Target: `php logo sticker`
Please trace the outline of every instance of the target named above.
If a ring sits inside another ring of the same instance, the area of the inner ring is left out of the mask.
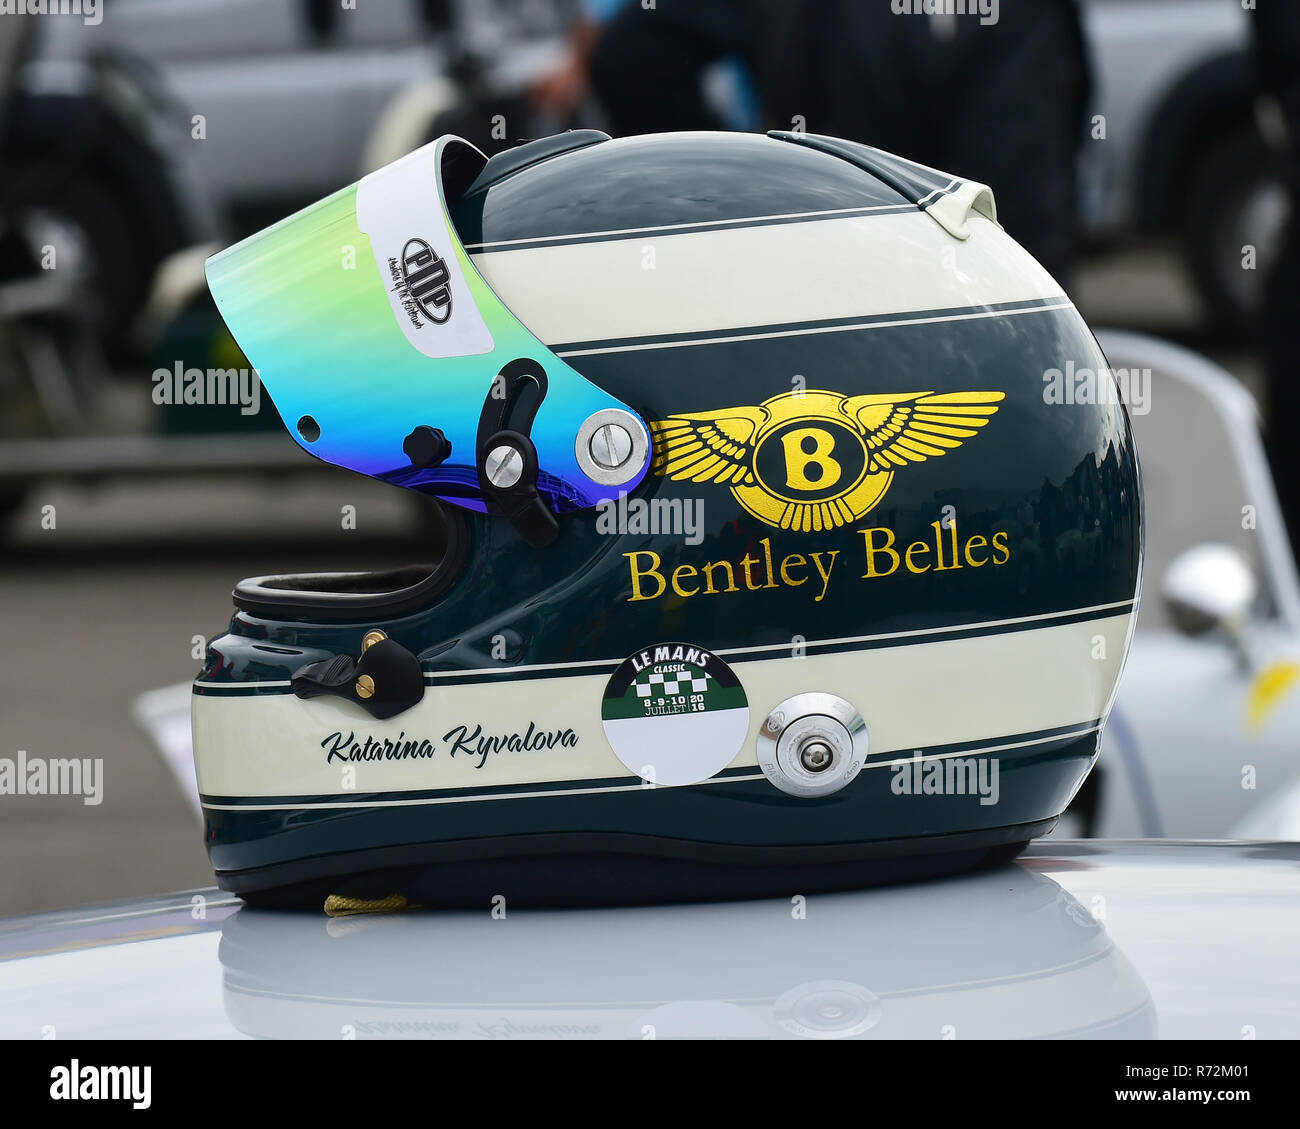
[[[421,313],[434,324],[446,324],[452,312],[451,275],[445,260],[423,239],[413,238],[408,240],[403,248],[401,260],[401,274],[406,293]]]

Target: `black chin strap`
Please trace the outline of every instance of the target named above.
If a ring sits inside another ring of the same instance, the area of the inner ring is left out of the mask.
[[[558,535],[558,522],[537,489],[538,463],[536,449],[528,433],[548,388],[545,370],[533,359],[521,358],[510,362],[499,372],[485,400],[478,425],[476,460],[480,491],[491,513],[507,518],[527,542],[539,548],[553,543]]]

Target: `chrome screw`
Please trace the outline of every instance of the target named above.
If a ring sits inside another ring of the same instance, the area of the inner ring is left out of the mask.
[[[829,767],[832,762],[834,754],[830,745],[824,741],[815,739],[805,743],[800,751],[800,762],[804,768],[811,772],[820,772]]]
[[[631,456],[633,447],[632,437],[627,429],[618,424],[606,423],[597,429],[592,436],[589,445],[589,450],[594,461],[603,468],[613,470],[623,466]]]
[[[519,482],[523,473],[523,459],[518,450],[511,446],[503,444],[491,449],[485,460],[485,473],[490,483],[495,487],[508,489]]]

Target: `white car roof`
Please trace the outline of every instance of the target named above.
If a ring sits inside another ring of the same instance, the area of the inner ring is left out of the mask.
[[[1300,973],[1293,947],[1300,928],[1300,846],[1293,844],[1044,841],[1014,864],[966,877],[857,892],[731,903],[603,910],[423,912],[342,918],[251,910],[215,889],[0,922],[0,1037],[631,1038],[686,1036],[922,1038],[1047,1037],[1295,1038],[1300,1035]]]

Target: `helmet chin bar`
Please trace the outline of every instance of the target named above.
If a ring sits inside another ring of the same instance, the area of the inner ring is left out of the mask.
[[[500,370],[485,399],[478,423],[476,464],[481,492],[489,513],[507,518],[525,540],[536,547],[546,547],[558,537],[558,521],[538,490],[538,455],[528,432],[548,389],[546,373],[539,362],[527,357],[510,361]]]

